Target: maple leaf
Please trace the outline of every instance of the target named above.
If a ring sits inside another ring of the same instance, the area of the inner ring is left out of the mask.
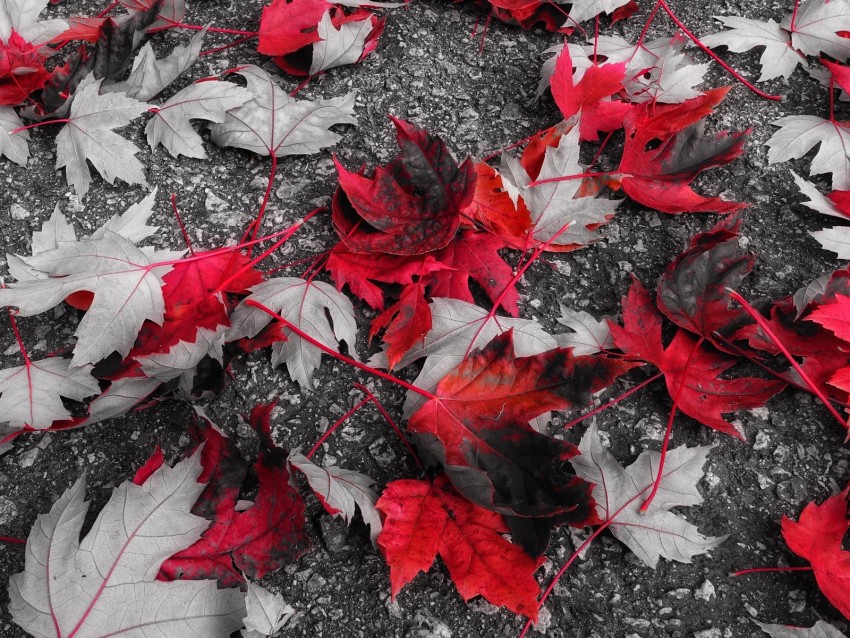
[[[107,182],[113,184],[117,177],[128,183],[146,185],[143,167],[135,155],[139,150],[133,143],[117,135],[112,130],[125,126],[148,109],[147,104],[118,93],[98,94],[103,80],[97,80],[78,90],[72,103],[69,121],[57,135],[57,168],[65,167],[67,182],[73,186],[78,197],[82,198],[88,191],[91,181],[91,175],[86,161],[91,163]]]
[[[188,511],[205,487],[196,481],[202,470],[197,455],[170,468],[164,464],[141,486],[127,481],[115,489],[85,539],[79,540],[88,507],[84,501],[85,479],[81,478],[59,498],[48,513],[39,516],[28,538],[25,570],[12,576],[9,583],[10,611],[15,622],[28,632],[40,636],[67,635],[104,636],[135,632],[159,633],[163,635],[190,634],[225,638],[241,626],[245,610],[244,598],[238,590],[217,590],[214,581],[164,583],[153,580],[160,565],[168,556],[192,544],[207,527],[208,522]]]
[[[703,136],[704,124],[703,119],[724,99],[730,87],[709,90],[701,96],[676,105],[657,105],[650,103],[637,106],[630,111],[625,120],[626,142],[618,171],[623,175],[621,182],[624,192],[634,200],[653,209],[673,214],[685,212],[730,212],[739,209],[744,205],[717,197],[705,198],[692,191],[690,184],[703,170],[727,164],[742,153],[744,141],[749,131],[729,134],[724,132],[711,138]],[[656,140],[662,141],[657,147],[651,143]]]
[[[49,0],[0,0],[0,42],[7,44],[15,31],[25,41],[37,45],[45,44],[68,28],[68,24],[65,20],[55,19],[40,21],[39,16],[47,6]]]
[[[170,28],[185,19],[186,5],[185,0],[119,0],[121,5],[125,7],[130,13],[134,17],[147,14],[152,14],[157,20],[145,28],[152,32]]]
[[[460,222],[460,212],[468,206],[474,193],[474,167],[469,158],[459,167],[442,140],[407,122],[392,117],[401,153],[385,167],[376,167],[371,178],[348,171],[335,159],[340,185],[333,198],[333,224],[342,241],[354,252],[405,255],[418,254],[445,247],[455,234]]]
[[[577,0],[571,4],[569,11],[569,18],[565,26],[572,24],[574,25],[596,17],[603,13],[609,15],[615,14],[617,10],[622,8],[629,4],[631,0]],[[612,23],[617,21],[613,19]]]
[[[840,191],[835,191],[828,197],[821,194],[813,184],[805,180],[791,170],[794,180],[802,195],[806,196],[810,199],[801,203],[809,208],[823,214],[846,220],[850,219],[850,209],[842,209],[841,200],[835,196],[840,195]],[[836,253],[839,259],[850,259],[850,227],[844,226],[832,226],[819,231],[808,231],[821,245],[824,249]]]
[[[755,621],[763,631],[769,634],[774,638],[847,638],[843,633],[824,621],[819,620],[810,628],[805,628],[774,624],[768,624]]]
[[[830,497],[821,506],[811,502],[807,504],[796,521],[784,516],[781,523],[783,537],[791,550],[800,557],[810,562],[819,588],[826,598],[846,617],[850,617],[850,589],[847,584],[850,579],[850,553],[841,548],[848,525],[848,487],[842,491]]]
[[[419,388],[430,391],[436,387],[438,382],[463,361],[468,353],[485,345],[497,335],[512,329],[516,354],[523,357],[529,357],[557,347],[555,339],[545,331],[538,322],[525,319],[490,316],[486,310],[473,304],[454,299],[434,298],[431,303],[432,328],[421,342],[409,350],[398,363],[397,368],[403,368],[421,358],[426,358],[422,368],[414,383]],[[425,401],[419,394],[409,392],[404,403],[404,418],[409,418]],[[388,363],[385,351],[371,357],[368,364],[378,367],[387,367]]]
[[[507,191],[502,177],[498,171],[484,162],[475,163],[476,181],[475,192],[468,213],[470,217],[490,232],[510,243],[516,243],[523,238],[527,230],[532,225],[530,214],[523,201],[517,197],[516,202]],[[465,220],[461,220],[462,226]]]
[[[613,338],[617,346],[631,358],[642,360],[653,364],[664,374],[669,394],[674,397],[678,408],[701,423],[726,434],[743,439],[742,434],[730,423],[723,419],[721,415],[761,406],[775,394],[782,390],[785,383],[749,377],[726,379],[718,378],[736,364],[735,360],[706,347],[680,328],[666,349],[662,344],[662,316],[653,306],[648,292],[635,278],[628,294],[622,301],[624,327],[610,323]]]
[[[323,16],[331,5],[325,0],[274,0],[271,4],[263,8],[259,31],[258,52],[266,55],[282,56],[296,51],[319,40],[320,36],[316,28]]]
[[[243,65],[235,72],[246,79],[248,91],[254,95],[254,99],[226,112],[224,123],[214,123],[210,128],[212,139],[218,146],[231,146],[251,151],[260,155],[281,156],[312,154],[336,143],[342,137],[328,129],[338,124],[358,124],[353,114],[355,92],[329,100],[310,101],[293,99],[281,89],[268,73],[254,65]]]
[[[670,38],[664,38],[641,45],[642,55],[629,60],[624,85],[631,103],[659,103],[672,104],[685,102],[703,95],[695,86],[702,83],[710,63],[695,64],[689,55],[683,50],[687,40],[681,34]]]
[[[398,480],[388,484],[376,506],[385,515],[385,522],[378,543],[389,565],[393,599],[421,571],[427,571],[439,555],[445,564],[460,595],[466,602],[479,594],[495,605],[506,607],[515,614],[523,614],[533,620],[537,620],[539,587],[534,575],[541,562],[528,556],[522,549],[503,538],[508,529],[500,515],[477,506],[460,496],[442,474],[433,483],[415,480]]]
[[[585,311],[573,311],[560,302],[560,310],[561,316],[557,318],[558,323],[572,329],[573,332],[553,335],[559,348],[571,348],[574,355],[588,355],[613,348],[614,344],[609,325],[606,320],[599,321]]]
[[[297,328],[339,353],[339,341],[347,343],[349,355],[356,359],[355,343],[357,330],[351,301],[327,283],[291,277],[271,279],[252,287],[250,296],[237,306],[230,319],[232,326],[226,334],[227,341],[256,336],[273,319],[267,313],[256,307],[247,304],[248,301],[255,301],[280,314]],[[286,342],[274,344],[272,352],[272,366],[286,363],[290,376],[305,390],[312,388],[314,372],[321,362],[322,350],[286,329]]]
[[[738,16],[714,16],[715,19],[723,23],[730,30],[701,37],[702,43],[711,48],[723,46],[736,53],[746,52],[756,47],[764,46],[764,50],[759,58],[760,72],[759,83],[780,77],[788,78],[804,59],[791,45],[791,35],[771,18],[765,22]]]
[[[149,101],[160,93],[192,66],[197,59],[202,47],[206,32],[205,28],[196,34],[187,45],[175,47],[169,55],[161,59],[157,59],[150,43],[146,43],[134,60],[129,77],[125,80],[103,86],[103,92],[121,92],[132,98],[142,101]]]
[[[667,267],[659,282],[657,289],[657,304],[662,313],[678,326],[707,339],[720,350],[726,350],[726,346],[715,336],[715,332],[727,337],[742,325],[751,321],[750,316],[743,308],[730,308],[731,299],[726,289],[735,289],[752,270],[756,258],[739,248],[740,217],[732,217],[719,223],[713,228],[692,238],[690,247],[674,259]]]
[[[94,294],[92,303],[76,330],[77,343],[74,349],[73,366],[96,362],[117,351],[123,356],[129,352],[145,320],[160,324],[165,316],[161,277],[171,269],[171,265],[158,265],[150,260],[149,256],[124,237],[106,230],[101,238],[77,241],[30,257],[20,257],[26,264],[50,275],[46,278],[9,284],[8,288],[0,289],[0,305],[15,306],[21,316],[33,316],[54,307],[74,292],[87,291]]]
[[[70,419],[71,415],[64,406],[60,397],[81,401],[86,398],[100,393],[100,388],[96,379],[91,376],[91,366],[69,367],[68,360],[58,357],[50,358],[39,361],[32,361],[24,354],[24,365],[0,370],[0,421],[8,423],[11,428],[22,428],[26,426],[37,429],[47,428],[56,421]]]
[[[823,326],[833,332],[836,336],[844,341],[850,341],[850,297],[845,295],[837,294],[831,303],[825,303],[820,305],[812,312],[806,318]]]
[[[846,31],[850,18],[850,3],[842,0],[813,0],[803,4],[792,14],[788,14],[782,22],[782,27],[791,33],[793,47],[806,55],[817,55],[824,53],[836,59],[844,60],[850,57],[850,40],[840,33]]]
[[[44,87],[50,77],[50,73],[43,66],[45,58],[38,52],[36,47],[25,41],[17,32],[13,31],[7,43],[0,41],[0,105],[16,105],[25,101],[31,93]]]
[[[275,58],[275,62],[284,70],[295,75],[314,76],[335,67],[359,62],[376,49],[379,38],[383,30],[386,20],[378,17],[366,9],[359,9],[350,15],[340,10],[326,11],[317,25],[319,40],[312,44],[309,67],[302,69],[299,64],[300,52],[292,53],[293,61],[281,57]]]
[[[250,580],[247,584],[246,600],[246,616],[244,620],[245,628],[242,634],[243,638],[264,638],[276,634],[296,612],[293,608],[284,602],[283,597],[279,594],[273,594]]]
[[[440,462],[455,488],[468,499],[480,506],[505,515],[542,518],[541,523],[550,526],[566,523],[580,527],[595,522],[589,485],[570,474],[566,462],[578,452],[572,444],[539,434],[528,423],[546,411],[570,409],[590,402],[592,394],[605,388],[635,365],[603,357],[573,356],[569,349],[555,349],[530,357],[515,357],[512,331],[497,336],[482,349],[472,353],[454,370],[440,381],[432,398],[409,419],[408,426],[418,446]],[[529,550],[523,538],[520,543]]]
[[[6,157],[20,166],[25,167],[29,156],[29,150],[27,142],[30,139],[28,131],[22,131],[13,135],[11,132],[22,127],[23,123],[13,108],[6,106],[0,106],[0,157]]]
[[[598,131],[610,132],[622,128],[624,115],[631,108],[629,103],[607,99],[623,89],[623,81],[626,75],[626,62],[599,65],[593,64],[584,71],[580,80],[576,85],[573,75],[573,66],[569,47],[564,47],[557,59],[551,81],[551,88],[553,97],[565,120],[578,115],[581,141],[598,141]]]
[[[304,503],[296,489],[291,486],[286,451],[273,445],[268,428],[268,421],[263,422],[259,415],[266,406],[257,406],[248,421],[260,435],[261,451],[252,469],[259,486],[253,505],[241,511],[237,511],[238,498],[248,470],[235,443],[227,437],[201,412],[190,425],[189,432],[199,448],[203,472],[199,480],[209,482],[191,512],[213,522],[195,543],[179,552],[174,552],[161,568],[160,580],[216,578],[224,587],[242,582],[243,573],[253,578],[259,578],[293,561],[309,549],[310,542],[304,531]]]
[[[820,146],[811,163],[810,175],[829,173],[832,177],[832,188],[838,190],[850,190],[850,133],[850,122],[825,119],[811,115],[798,115],[784,117],[771,123],[779,128],[765,144],[769,147],[768,156],[768,163],[773,164],[802,157],[818,144]]]
[[[205,81],[189,85],[174,95],[157,108],[153,118],[148,123],[145,130],[149,146],[154,149],[161,143],[174,158],[183,155],[201,160],[207,157],[200,135],[193,129],[190,119],[200,119],[223,124],[226,120],[227,112],[240,106],[253,99],[253,95],[243,88],[229,82],[215,81]]]
[[[528,231],[536,242],[543,243],[550,242],[550,250],[570,250],[590,244],[602,238],[594,229],[612,219],[621,200],[604,199],[593,196],[581,196],[582,179],[573,179],[530,185],[533,180],[542,181],[552,178],[583,174],[584,168],[579,164],[580,136],[578,127],[574,127],[555,141],[556,145],[545,144],[542,164],[537,169],[537,174],[527,160],[522,162],[512,155],[506,155],[501,173],[503,182],[517,190],[529,212],[532,224]]]
[[[658,489],[647,511],[640,511],[644,499],[640,496],[648,495],[655,482],[661,454],[653,451],[643,451],[634,462],[626,468],[621,467],[616,458],[603,447],[595,423],[586,432],[579,445],[580,455],[571,461],[577,474],[594,485],[593,494],[599,518],[607,522],[614,536],[626,545],[647,565],[655,569],[660,557],[689,564],[694,556],[704,554],[723,542],[728,537],[707,537],[700,534],[696,526],[669,510],[675,507],[698,505],[704,501],[696,486],[704,475],[703,468],[712,446],[680,447],[669,450],[666,454],[664,470]]]
[[[349,525],[353,519],[357,508],[360,512],[364,522],[370,529],[370,536],[373,546],[377,547],[377,540],[382,528],[382,522],[375,506],[379,495],[371,488],[377,481],[364,474],[336,466],[322,467],[315,464],[302,454],[294,452],[289,455],[289,460],[295,468],[305,475],[311,488],[329,514],[340,517]]]

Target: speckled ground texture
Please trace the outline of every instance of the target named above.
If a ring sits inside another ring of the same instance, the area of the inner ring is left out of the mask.
[[[643,565],[614,538],[604,535],[563,578],[543,610],[537,635],[568,638],[657,636],[711,638],[761,635],[752,619],[809,626],[820,617],[846,631],[848,625],[819,593],[810,574],[783,573],[731,578],[729,572],[745,567],[798,564],[780,537],[779,518],[797,515],[806,500],[822,500],[848,482],[848,454],[839,428],[809,395],[787,391],[761,410],[737,415],[750,443],[731,440],[680,415],[673,436],[673,444],[714,444],[702,488],[707,503],[681,513],[708,535],[730,535],[719,548],[687,565],[662,561],[655,571]],[[408,8],[392,11],[378,49],[363,65],[336,69],[308,85],[303,97],[332,97],[357,88],[358,127],[349,127],[335,151],[348,167],[385,161],[397,152],[389,114],[413,121],[442,137],[458,156],[482,157],[560,119],[550,97],[532,105],[543,50],[561,40],[559,35],[490,23],[482,55],[470,33],[482,14],[471,4],[416,0]],[[348,528],[327,516],[312,496],[308,497],[308,525],[317,549],[263,581],[299,611],[282,636],[397,636],[409,638],[518,635],[524,621],[481,600],[464,605],[441,564],[417,579],[391,604],[387,566],[371,547],[363,525]],[[769,167],[764,143],[772,133],[771,121],[788,114],[828,115],[827,93],[799,69],[789,83],[775,82],[768,89],[788,95],[782,103],[760,100],[739,84],[710,120],[709,130],[753,128],[744,157],[697,180],[699,192],[750,201],[742,232],[759,261],[744,290],[748,296],[777,298],[839,265],[805,232],[825,226],[824,219],[800,206],[788,169],[807,175],[809,160]],[[78,431],[23,437],[0,461],[0,534],[25,537],[34,521],[84,471],[95,513],[116,485],[129,478],[159,441],[172,461],[185,448],[190,405],[175,402]],[[717,221],[712,215],[666,216],[625,202],[597,245],[535,265],[522,283],[521,314],[555,330],[559,300],[601,316],[616,314],[632,273],[650,285],[692,236]],[[161,187],[155,220],[163,228],[154,243],[178,248],[182,241],[166,201],[175,192],[196,246],[211,248],[236,239],[260,202],[270,164],[268,159],[208,145],[209,160],[176,160],[143,144],[143,117],[126,132],[141,148],[150,184]],[[276,438],[290,447],[309,445],[359,397],[351,383],[362,380],[398,417],[403,396],[398,389],[325,358],[313,394],[301,394],[283,369],[272,370],[264,353],[234,363],[234,378],[221,397],[203,405],[212,419],[235,438],[247,457],[256,452],[256,441],[238,416],[260,401],[282,398],[272,420]],[[26,170],[4,161],[0,170],[0,221],[5,252],[26,251],[30,236],[58,203],[81,233],[87,233],[146,194],[146,189],[96,181],[82,206],[54,168],[54,131],[43,129],[33,133],[32,156]],[[380,482],[417,474],[401,445],[374,409],[360,411],[325,447],[323,461],[366,472]],[[631,462],[643,448],[658,449],[670,401],[657,384],[598,416],[597,422],[621,463]],[[330,153],[282,160],[268,212],[269,226],[281,227],[328,200],[336,181]],[[670,4],[697,34],[719,30],[711,15],[732,14],[779,19],[786,8],[773,0],[693,2],[678,0]],[[257,28],[261,0],[201,0],[192,4],[186,21],[242,29]],[[74,328],[69,314],[55,319],[49,314],[23,321],[25,342],[39,356],[65,343]],[[299,233],[268,267],[317,254],[336,240],[326,215]],[[248,45],[204,58],[175,86],[247,61],[275,68]],[[538,578],[545,585],[574,547],[568,530],[558,531]],[[0,583],[24,567],[22,546],[0,544]],[[20,365],[8,322],[0,321],[0,366]],[[648,13],[643,11],[612,30],[634,42]],[[54,12],[94,15],[102,6],[66,0]],[[11,621],[4,602],[0,608],[0,635],[7,638],[25,636]],[[190,34],[173,30],[153,37],[157,48],[166,51]],[[727,56],[735,66],[754,78],[757,53]],[[359,303],[360,353],[366,355],[365,328],[372,315]],[[714,65],[703,88],[731,83],[731,78]],[[660,14],[649,37],[674,34],[672,22]],[[643,378],[635,372],[608,394],[620,393]],[[562,415],[554,419],[553,432],[574,415]],[[224,44],[228,36],[209,36],[207,45]],[[584,426],[565,434],[577,443]],[[278,73],[285,89],[297,82]]]

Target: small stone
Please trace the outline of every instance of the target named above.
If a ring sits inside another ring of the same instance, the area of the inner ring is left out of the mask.
[[[685,588],[677,588],[677,589],[669,591],[667,595],[677,600],[682,600],[692,594],[692,590]]]
[[[318,574],[314,573],[307,582],[306,587],[307,591],[311,594],[316,594],[322,590],[325,586],[327,582],[325,578]]]
[[[507,102],[500,112],[500,118],[504,120],[520,120],[523,116],[522,108],[514,102]]]
[[[10,207],[10,212],[12,219],[18,220],[22,220],[30,217],[31,213],[25,209],[20,205],[16,203],[12,203]]]
[[[323,515],[319,521],[322,537],[325,545],[329,552],[333,553],[337,553],[343,550],[347,542],[348,528],[343,520],[335,516]]]
[[[771,437],[767,433],[763,431],[759,431],[756,436],[755,441],[753,445],[753,449],[760,450],[768,448],[771,442]]]
[[[393,600],[388,597],[384,603],[386,607],[388,613],[390,617],[401,620],[404,616],[403,611],[400,605],[397,600]]]
[[[693,634],[695,638],[723,638],[723,635],[720,629],[716,628],[709,629],[698,631]]]
[[[452,638],[452,631],[446,624],[424,611],[418,611],[414,618],[414,622],[418,627],[406,633],[405,638]]]
[[[744,603],[744,607],[749,614],[754,618],[758,616],[758,612],[753,606],[748,603]]]
[[[534,629],[545,636],[547,634],[552,622],[552,613],[544,606],[539,609],[538,614],[538,619],[536,623],[534,623]]]
[[[803,500],[805,496],[805,483],[799,477],[795,477],[777,484],[776,491],[778,497],[786,501],[793,502],[799,502]]]
[[[800,590],[793,590],[788,594],[789,602],[789,608],[792,613],[800,613],[804,611],[806,607],[806,595],[804,591]]]
[[[35,462],[39,454],[40,450],[38,448],[34,448],[27,451],[20,455],[19,459],[19,463],[22,468],[27,468],[32,466]]]
[[[18,510],[16,504],[12,500],[5,496],[0,496],[0,525],[7,525],[13,522],[18,517]]]
[[[703,583],[694,593],[694,598],[708,602],[711,598],[716,597],[716,593],[714,585],[710,580],[706,579]]]

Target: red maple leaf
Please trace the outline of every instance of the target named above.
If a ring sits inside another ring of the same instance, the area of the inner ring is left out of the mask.
[[[268,433],[267,421],[263,424],[263,413],[269,406],[258,406],[252,413],[251,423],[260,434],[262,449],[252,470],[260,484],[252,506],[243,511],[236,511],[237,502],[248,469],[233,441],[223,435],[207,419],[195,418],[190,428],[190,434],[199,446],[203,444],[201,460],[203,471],[198,481],[208,483],[191,512],[213,522],[196,543],[165,561],[158,577],[163,580],[185,579],[190,580],[216,578],[224,587],[243,582],[242,573],[256,579],[293,561],[309,549],[310,542],[305,533],[304,503],[299,493],[289,484],[290,476],[286,450],[275,447]],[[157,468],[157,457],[162,462],[161,454],[156,453],[136,476],[142,478]]]
[[[468,212],[469,216],[486,229],[518,247],[524,247],[524,236],[532,224],[529,211],[521,198],[515,204],[506,190],[501,176],[495,169],[483,162],[475,164],[476,180],[475,193]],[[529,154],[527,149],[524,157]]]
[[[787,517],[782,518],[782,534],[789,547],[794,553],[810,562],[813,569],[818,586],[825,596],[845,617],[850,618],[850,552],[842,550],[842,545],[848,526],[848,487],[827,499],[823,504],[817,505],[813,502],[806,505],[796,522]]]
[[[480,595],[495,605],[504,606],[514,613],[537,620],[539,587],[533,575],[543,561],[530,558],[520,547],[506,540],[502,535],[508,531],[502,516],[471,503],[456,492],[445,476],[439,475],[433,483],[417,480],[399,480],[388,484],[376,506],[385,516],[384,526],[377,542],[389,564],[393,598],[421,571],[428,571],[438,555],[442,558],[459,593],[465,601]]]
[[[44,87],[51,75],[44,67],[44,57],[38,53],[38,48],[28,42],[13,29],[7,43],[0,40],[0,106],[7,105],[17,105],[25,101],[31,93]]]
[[[693,237],[689,248],[678,256],[667,266],[657,288],[657,305],[664,315],[678,326],[707,339],[721,350],[728,351],[727,347],[715,336],[715,332],[727,337],[741,326],[752,321],[748,313],[740,308],[730,308],[731,301],[726,288],[736,289],[738,285],[752,270],[756,258],[741,249],[738,242],[741,221],[739,216],[722,221],[711,230]]]
[[[283,56],[296,51],[319,40],[317,26],[323,15],[332,5],[324,0],[274,0],[271,4],[263,8],[259,30],[258,52],[272,56]]]
[[[442,140],[407,122],[393,118],[401,153],[385,167],[377,167],[371,177],[349,172],[335,159],[339,176],[339,187],[333,199],[333,223],[342,241],[354,252],[405,255],[419,254],[445,247],[454,236],[460,221],[460,212],[472,202],[475,182],[473,163],[468,159],[459,167]]]
[[[628,103],[618,100],[606,99],[623,89],[623,83],[626,73],[626,62],[599,65],[593,64],[585,72],[578,84],[573,82],[573,66],[568,46],[564,46],[557,60],[554,72],[551,78],[551,93],[564,119],[579,115],[580,139],[584,141],[598,141],[598,131],[610,132],[622,128],[625,117],[631,107]]]
[[[593,393],[605,388],[634,365],[623,361],[603,357],[573,356],[569,348],[551,350],[532,357],[515,357],[513,345],[513,331],[508,331],[496,337],[485,347],[469,356],[437,385],[434,398],[425,403],[410,419],[409,427],[420,447],[440,462],[456,489],[475,504],[535,525],[538,546],[512,526],[517,541],[533,554],[540,553],[548,541],[548,531],[553,525],[566,523],[580,527],[597,522],[588,484],[569,472],[568,460],[578,452],[571,443],[540,434],[529,425],[529,421],[550,410],[562,410],[589,403]]]
[[[693,191],[690,184],[701,171],[728,163],[743,153],[743,144],[749,131],[729,134],[724,132],[711,137],[703,137],[704,118],[713,112],[713,108],[723,100],[730,87],[723,87],[708,91],[703,95],[675,105],[664,105],[648,102],[635,106],[625,118],[626,140],[620,165],[618,170],[622,175],[620,182],[625,193],[634,200],[653,209],[672,214],[687,212],[729,212],[743,208],[743,204],[716,197],[706,198]]]
[[[731,423],[723,419],[722,415],[761,406],[770,398],[784,388],[784,382],[747,377],[724,379],[719,378],[736,364],[735,360],[705,345],[682,329],[678,330],[669,345],[665,348],[662,341],[662,316],[653,305],[648,292],[638,280],[634,279],[628,294],[623,300],[623,328],[608,320],[616,346],[630,358],[651,363],[663,373],[669,394],[683,412],[707,426],[735,437],[744,438]]]
[[[551,2],[546,2],[542,0],[476,0],[477,4],[489,9],[494,16],[505,23],[519,26],[525,29],[529,29],[538,24],[542,24],[547,30],[556,32],[571,33],[573,29],[572,23],[565,19],[564,9]]]

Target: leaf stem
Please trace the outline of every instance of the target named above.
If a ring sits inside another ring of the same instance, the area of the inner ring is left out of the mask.
[[[309,459],[316,453],[321,446],[333,433],[341,425],[367,403],[371,400],[368,397],[364,398],[351,408],[344,414],[330,427],[326,431],[318,440],[311,449],[305,456]]]
[[[726,290],[734,300],[738,302],[753,318],[767,335],[775,344],[815,395],[821,400],[828,410],[834,417],[844,428],[848,428],[848,423],[838,412],[833,406],[825,394],[812,380],[794,358],[786,347],[775,334],[760,313],[753,308],[739,293],[727,287]],[[848,435],[845,441],[850,440],[850,430],[848,430]]]
[[[43,126],[47,125],[56,124],[68,123],[72,120],[69,118],[61,118],[59,119],[47,120],[26,125],[18,127],[10,131],[9,135],[15,134],[24,131]]]
[[[192,256],[196,254],[193,247],[185,225],[177,206],[176,193],[171,193],[170,199],[172,210],[177,222],[185,243]]]
[[[393,383],[418,394],[428,399],[439,399],[436,395],[394,376],[360,362],[334,350],[293,325],[289,320],[260,303],[252,299],[248,299],[243,303],[257,308],[261,310],[284,324],[284,326],[306,341],[333,357],[356,368]]]
[[[789,571],[814,571],[813,567],[809,566],[801,566],[797,567],[773,567],[751,568],[730,573],[729,576],[734,577],[738,577],[744,575],[756,573],[778,572]]]
[[[247,35],[236,39],[227,44],[200,52],[198,57],[214,54],[237,46],[253,38],[253,35]]]
[[[214,27],[211,26],[206,30],[211,33],[219,33],[252,37],[260,35],[258,31],[248,31],[231,29]],[[201,25],[195,25],[183,23],[161,15],[158,18],[168,23],[171,27],[187,29],[200,31],[207,28]]]
[[[410,442],[380,402],[367,387],[359,383],[354,383],[353,386],[365,393],[398,436],[420,469],[424,471],[424,466]]]
[[[682,369],[681,376],[677,390],[669,416],[662,445],[658,471],[651,492],[639,509],[639,513],[644,514],[647,512],[658,491],[663,475],[663,471],[670,440],[675,417],[683,389],[685,385],[685,381],[690,364],[694,355],[706,338],[701,337],[695,343]]]
[[[664,376],[662,372],[659,372],[617,397],[583,415],[564,425],[564,429],[569,429],[580,423],[588,418],[592,417],[601,412],[624,400],[633,394],[637,392],[658,379]]]
[[[767,100],[778,101],[783,100],[782,96],[769,94],[760,90],[751,83],[718,56],[708,47],[701,42],[698,37],[687,28],[672,11],[665,0],[658,0],[660,5],[680,30],[697,46],[729,73],[737,80],[757,95]]]
[[[588,172],[577,174],[547,178],[540,180],[531,181],[528,185],[528,187],[532,187],[552,183],[577,179],[605,176],[615,174],[615,171],[602,171],[598,172]]]
[[[25,544],[27,543],[26,539],[22,539],[20,538],[0,535],[0,542],[3,542],[17,544]]]

